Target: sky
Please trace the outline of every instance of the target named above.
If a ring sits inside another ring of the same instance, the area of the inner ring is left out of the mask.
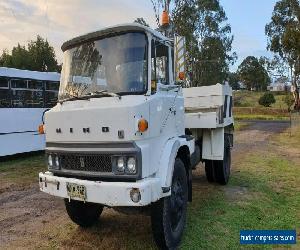
[[[18,42],[22,45],[26,45],[28,41],[35,39],[38,34],[47,39],[55,49],[58,61],[62,63],[62,53],[60,47],[63,42],[75,36],[83,34],[116,24],[132,22],[138,17],[144,17],[151,27],[156,27],[153,9],[150,0],[83,0],[0,0],[0,51],[7,49],[11,50]],[[234,36],[233,49],[238,55],[238,59],[235,65],[231,66],[231,71],[235,71],[237,67],[247,55],[261,56],[267,56],[271,54],[266,49],[267,39],[264,33],[264,27],[270,20],[273,8],[275,4],[276,0],[220,0],[221,5],[224,7]]]

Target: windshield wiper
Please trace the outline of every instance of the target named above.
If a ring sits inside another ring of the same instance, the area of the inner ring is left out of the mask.
[[[80,96],[72,96],[68,98],[66,98],[58,102],[61,104],[68,101],[81,100],[88,100],[92,98],[97,98],[105,96],[118,97],[120,99],[121,99],[121,95],[115,93],[109,92],[107,90],[103,90],[101,91],[97,91],[91,92],[87,94]]]
[[[85,100],[91,98],[88,96],[72,96],[68,98],[66,98],[64,99],[59,101],[60,105],[61,104],[68,101],[81,100]]]
[[[106,90],[102,90],[100,91],[96,91],[88,93],[87,96],[92,97],[108,96],[115,97],[119,97],[117,98],[121,99],[121,95],[117,94],[118,93],[109,92]]]

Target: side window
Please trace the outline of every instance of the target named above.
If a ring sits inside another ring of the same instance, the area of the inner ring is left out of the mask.
[[[157,83],[165,84],[169,84],[169,59],[168,55],[169,50],[168,46],[165,45],[159,42],[152,40],[151,53],[151,83],[152,93],[154,93],[155,92]]]
[[[0,108],[7,108],[11,106],[10,94],[9,85],[9,79],[2,77],[0,77]]]
[[[47,81],[45,85],[46,86],[44,94],[44,101],[45,107],[50,108],[52,108],[57,102],[58,96],[59,82]]]

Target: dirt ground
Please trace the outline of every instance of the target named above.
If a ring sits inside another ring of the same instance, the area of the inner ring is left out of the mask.
[[[23,188],[20,186],[8,188],[3,186],[2,177],[0,177],[0,248],[58,248],[74,248],[78,249],[95,248],[107,249],[108,248],[120,249],[125,248],[129,241],[122,231],[130,229],[133,230],[133,234],[137,234],[141,241],[152,241],[150,221],[149,217],[145,216],[123,215],[111,209],[105,209],[101,217],[101,224],[97,225],[95,229],[87,230],[82,230],[70,221],[65,211],[64,205],[62,200],[43,193],[39,191],[37,179],[34,179],[30,185]],[[235,133],[235,143],[233,151],[233,175],[235,166],[243,160],[243,154],[252,150],[258,150],[266,145],[272,136],[285,130],[289,124],[285,122],[270,122],[259,121],[255,122],[250,122],[247,127]],[[208,184],[202,167],[194,173],[194,192],[204,191]],[[225,190],[230,198],[231,192],[243,192],[242,188],[238,190],[232,190],[229,188]],[[97,245],[94,245],[93,238],[96,234],[102,236],[97,241]]]

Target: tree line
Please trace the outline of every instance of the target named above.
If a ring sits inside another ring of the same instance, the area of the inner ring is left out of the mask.
[[[58,64],[55,53],[54,49],[47,40],[38,35],[36,40],[32,40],[28,42],[27,46],[23,46],[18,43],[18,45],[13,47],[10,53],[7,49],[3,51],[0,57],[0,66],[5,67],[36,71],[47,72],[61,72],[61,65]]]
[[[300,8],[298,0],[278,0],[274,7],[270,23],[266,24],[265,29],[265,33],[268,38],[267,49],[274,53],[274,58],[270,59],[265,57],[257,58],[253,56],[246,57],[238,67],[237,72],[230,72],[229,68],[236,62],[237,57],[236,53],[232,51],[232,44],[234,37],[224,9],[218,0],[151,0],[155,13],[158,26],[159,26],[159,12],[164,6],[168,6],[171,19],[171,24],[175,33],[186,37],[186,64],[187,68],[189,85],[193,86],[210,85],[227,81],[236,89],[241,81],[246,89],[265,90],[270,83],[272,77],[279,76],[286,77],[290,76],[294,90],[295,106],[300,109],[300,103],[298,87],[300,75]],[[47,40],[37,35],[36,40],[31,41],[25,46],[18,45],[14,47],[11,52],[5,49],[0,57],[0,66],[11,67],[23,69],[42,71],[60,71],[61,67],[56,60],[54,49]],[[149,26],[145,20],[140,17],[135,20],[144,25]]]
[[[266,90],[268,85],[271,83],[271,78],[278,77],[287,79],[290,78],[292,83],[292,89],[295,101],[294,107],[300,110],[299,86],[300,76],[300,7],[299,0],[278,0],[275,5],[270,22],[265,27],[265,33],[268,38],[267,49],[274,53],[274,57],[270,58],[262,57],[258,58],[251,56],[246,57],[238,67],[237,72],[230,72],[229,67],[236,62],[237,58],[236,53],[232,51],[232,43],[234,38],[231,32],[231,27],[228,21],[225,11],[218,0],[151,0],[156,16],[157,24],[158,22],[158,9],[172,6],[172,10],[169,10],[172,22],[176,33],[186,37],[187,45],[187,70],[191,86],[209,85],[228,81],[234,88],[238,88],[241,81],[247,90]],[[142,23],[146,23],[144,19]]]

